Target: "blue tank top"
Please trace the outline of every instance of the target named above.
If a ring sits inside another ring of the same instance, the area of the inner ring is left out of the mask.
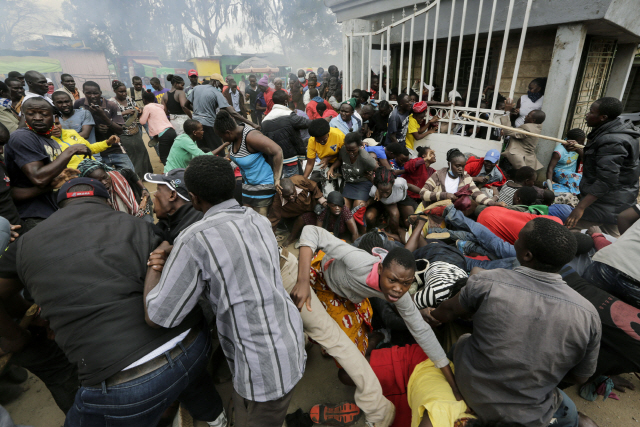
[[[253,185],[274,185],[273,171],[271,167],[267,162],[264,154],[260,152],[254,153],[250,153],[246,146],[246,138],[248,133],[255,130],[249,126],[244,125],[241,144],[238,152],[234,153],[232,148],[230,151],[230,159],[239,166],[243,178],[244,184]]]

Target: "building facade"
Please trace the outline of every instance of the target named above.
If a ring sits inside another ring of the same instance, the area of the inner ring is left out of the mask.
[[[325,0],[325,4],[333,11],[343,26],[344,94],[356,88],[368,88],[372,74],[382,75],[381,86],[405,93],[418,80],[418,87],[427,84],[435,87],[428,97],[441,102],[459,94],[464,100],[464,106],[441,108],[438,113],[448,125],[446,132],[430,135],[423,143],[436,149],[439,166],[444,166],[446,149],[456,146],[463,151],[481,155],[491,148],[500,148],[500,142],[490,140],[489,135],[471,138],[453,135],[456,125],[471,125],[460,115],[469,114],[487,118],[492,121],[501,113],[496,107],[499,94],[515,101],[526,94],[529,82],[536,78],[547,78],[543,107],[547,117],[543,127],[543,135],[562,138],[569,129],[577,127],[587,130],[584,115],[593,101],[603,96],[611,96],[631,101],[630,109],[638,96],[633,89],[637,73],[631,74],[640,39],[640,10],[637,0],[434,0],[418,3],[408,0]],[[548,164],[555,142],[539,139],[538,158],[544,164]],[[472,134],[478,136],[476,124]],[[495,90],[484,90],[495,85]]]

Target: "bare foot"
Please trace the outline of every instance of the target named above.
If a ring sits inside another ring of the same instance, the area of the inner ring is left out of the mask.
[[[579,417],[579,427],[598,427],[598,426],[592,419],[580,412],[578,413]]]

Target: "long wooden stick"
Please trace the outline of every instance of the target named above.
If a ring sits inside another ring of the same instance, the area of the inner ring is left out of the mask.
[[[533,133],[516,128],[495,123],[489,121],[464,114],[460,115],[467,119],[484,123],[491,126],[512,131],[521,134],[537,137],[543,139],[549,140],[560,143],[564,145],[568,145],[567,141],[552,137]],[[578,148],[584,148],[584,146],[577,143],[573,145]]]

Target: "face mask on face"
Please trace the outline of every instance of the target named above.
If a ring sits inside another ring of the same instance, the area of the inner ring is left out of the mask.
[[[543,96],[541,92],[536,92],[536,93],[529,91],[527,93],[528,98],[533,102],[536,102]]]
[[[306,78],[302,77],[298,77],[299,81],[302,83],[304,83],[306,80]]]

